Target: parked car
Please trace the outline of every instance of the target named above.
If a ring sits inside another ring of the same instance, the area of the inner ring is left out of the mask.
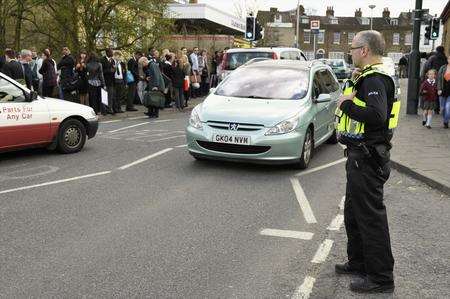
[[[239,67],[245,64],[249,61],[256,58],[264,58],[286,60],[302,60],[306,61],[307,59],[303,52],[296,48],[282,48],[275,47],[271,48],[256,48],[244,49],[240,48],[230,49],[225,52],[223,56],[222,61],[218,68],[218,74],[219,80],[223,80],[227,76],[233,71]]]
[[[344,59],[323,59],[323,62],[330,66],[332,69],[338,80],[342,80],[347,79],[351,77],[352,71],[348,64],[346,63]]]
[[[32,147],[46,147],[50,149],[57,149],[63,153],[74,153],[80,151],[83,147],[87,138],[91,138],[95,136],[98,128],[98,118],[92,108],[83,105],[57,99],[39,97],[36,92],[28,90],[26,87],[0,72],[0,152],[22,149]]]
[[[254,162],[259,163],[294,164],[301,168],[308,167],[314,149],[326,141],[337,142],[334,126],[334,115],[341,90],[339,84],[330,67],[318,61],[266,60],[244,65],[232,73],[214,89],[204,101],[193,109],[186,130],[188,150],[195,159],[211,159]]]

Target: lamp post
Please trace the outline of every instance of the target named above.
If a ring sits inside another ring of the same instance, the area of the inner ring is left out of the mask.
[[[373,5],[369,5],[370,10],[371,8],[371,13],[370,26],[370,30],[373,30],[373,9],[377,6],[375,5],[371,4]]]
[[[299,13],[300,14],[299,10],[300,0],[298,0],[297,5],[297,10],[296,27],[296,48],[300,48],[299,45],[299,21],[300,17]]]

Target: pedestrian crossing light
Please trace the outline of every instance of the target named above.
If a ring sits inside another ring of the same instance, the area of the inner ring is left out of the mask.
[[[428,20],[427,26],[425,28],[425,33],[424,35],[426,39],[430,40],[431,38],[431,30],[432,20],[430,20],[429,22]]]
[[[246,29],[245,38],[250,41],[256,40],[255,39],[255,28],[256,22],[255,17],[251,16],[248,16],[246,19]]]
[[[436,18],[434,18],[432,19],[431,30],[431,38],[432,40],[436,40],[439,36],[440,24],[440,19]]]

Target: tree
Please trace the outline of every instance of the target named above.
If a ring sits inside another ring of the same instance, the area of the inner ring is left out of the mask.
[[[12,20],[12,13],[15,8],[16,2],[15,0],[0,0],[0,51],[2,51],[9,45],[7,44],[6,31],[7,26]]]

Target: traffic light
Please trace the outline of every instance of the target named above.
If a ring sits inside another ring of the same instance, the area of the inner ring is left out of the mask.
[[[432,19],[428,21],[427,22],[427,26],[425,28],[425,33],[424,35],[426,39],[430,40],[431,38],[431,31]]]
[[[436,18],[434,18],[432,19],[431,30],[431,38],[432,40],[436,40],[439,36],[440,23],[440,19]]]
[[[254,40],[259,40],[263,38],[262,32],[263,30],[262,26],[260,25],[258,21],[256,21],[255,28],[255,36]]]
[[[256,26],[255,17],[251,16],[248,16],[246,19],[246,30],[245,37],[246,39],[251,41],[255,40],[255,32]]]

